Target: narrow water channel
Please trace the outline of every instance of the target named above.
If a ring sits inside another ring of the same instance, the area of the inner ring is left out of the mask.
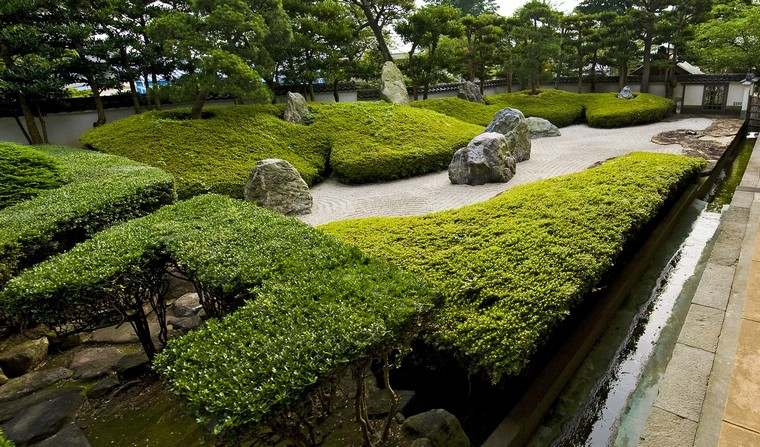
[[[598,446],[629,446],[636,445],[657,392],[657,382],[664,371],[702,273],[706,256],[710,251],[712,238],[720,222],[722,209],[729,203],[746,167],[754,142],[747,140],[739,147],[735,158],[722,173],[719,181],[705,200],[696,200],[680,218],[668,239],[653,255],[649,262],[650,266],[615,315],[608,328],[555,403],[530,443],[533,447]]]

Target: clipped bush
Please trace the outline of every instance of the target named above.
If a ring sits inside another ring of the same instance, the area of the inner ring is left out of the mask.
[[[325,105],[314,105],[315,113],[314,130],[330,137],[332,142],[330,161],[335,175],[342,181],[350,183],[362,183],[403,178],[445,169],[448,165],[454,152],[468,143],[473,137],[482,132],[482,128],[431,111],[384,103],[373,103],[356,102]]]
[[[596,94],[588,94],[585,104],[586,110],[586,119],[590,127],[610,128],[646,124],[659,121],[668,116],[674,110],[675,104],[669,99],[650,94],[641,93],[629,100],[617,98],[615,93],[600,93]]]
[[[11,143],[0,143],[0,209],[30,198],[42,191],[60,186],[63,182],[58,164],[54,158],[32,148]]]
[[[426,108],[468,122],[484,126],[488,125],[497,111],[506,107],[516,108],[522,111],[526,117],[540,117],[548,120],[558,127],[563,127],[578,123],[587,122],[590,127],[622,127],[659,121],[666,117],[673,109],[673,103],[668,99],[649,94],[638,94],[633,100],[625,100],[617,98],[615,93],[592,93],[580,94],[558,90],[543,90],[537,95],[532,95],[525,91],[494,95],[486,98],[487,104],[475,103],[452,97],[424,100],[411,103],[413,107]]]
[[[36,157],[40,154],[48,161],[53,160],[57,167],[61,185],[53,189],[36,190],[36,196],[0,210],[0,285],[4,284],[15,273],[54,254],[65,250],[96,232],[113,224],[146,214],[174,200],[173,178],[163,171],[116,156],[78,149],[51,146],[30,148],[11,144],[12,150]]]
[[[155,367],[167,378],[173,390],[187,399],[197,416],[214,424],[217,432],[254,425],[274,413],[285,411],[328,378],[363,358],[367,359],[402,342],[404,335],[415,329],[418,318],[432,306],[434,294],[414,276],[384,263],[372,260],[357,250],[300,222],[238,200],[216,195],[204,195],[168,206],[152,214],[105,230],[65,253],[37,265],[11,280],[0,296],[0,305],[7,313],[21,319],[30,319],[66,330],[94,326],[103,322],[109,308],[138,309],[147,290],[151,295],[159,289],[151,278],[160,278],[167,265],[175,266],[197,284],[206,311],[218,316],[240,308],[224,318],[210,320],[201,329],[169,341],[169,345],[156,359]],[[119,302],[129,296],[133,302]],[[163,306],[152,303],[159,312]]]
[[[371,255],[390,261],[430,281],[444,296],[444,305],[433,321],[433,330],[426,336],[432,345],[449,352],[474,372],[484,372],[497,382],[502,376],[520,374],[559,323],[567,318],[575,307],[602,279],[618,261],[625,248],[658,213],[669,198],[697,175],[705,161],[667,154],[635,153],[609,161],[586,171],[515,187],[488,201],[453,210],[415,217],[379,217],[329,223],[320,228]]]
[[[130,117],[90,130],[81,137],[82,144],[97,150],[123,156],[167,170],[175,175],[179,197],[184,198],[207,192],[221,193],[235,197],[242,197],[244,185],[256,161],[267,158],[282,158],[292,163],[309,185],[322,180],[330,165],[340,179],[349,182],[389,180],[433,171],[445,167],[454,151],[480,131],[477,127],[431,112],[383,103],[362,103],[310,104],[315,113],[314,123],[308,126],[286,122],[281,117],[284,107],[280,105],[223,106],[207,107],[207,119],[189,120],[184,109],[150,112]]]

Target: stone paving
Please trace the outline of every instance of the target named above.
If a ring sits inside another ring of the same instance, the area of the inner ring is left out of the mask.
[[[760,142],[755,149],[747,169],[716,234],[715,242],[670,360],[658,386],[658,394],[639,442],[639,446],[760,446],[760,359],[760,188]]]
[[[704,130],[714,121],[707,118],[677,118],[653,124],[616,129],[595,129],[582,124],[561,128],[562,136],[532,140],[532,159],[518,164],[516,175],[507,183],[497,183],[475,186],[450,184],[446,171],[386,183],[359,185],[346,185],[330,179],[312,188],[313,204],[312,213],[301,217],[303,221],[313,225],[350,218],[385,215],[418,215],[430,212],[460,207],[468,204],[486,200],[513,186],[541,179],[580,171],[609,158],[640,150],[659,152],[681,153],[685,150],[679,144],[661,145],[651,142],[652,137],[662,132],[683,129]]]

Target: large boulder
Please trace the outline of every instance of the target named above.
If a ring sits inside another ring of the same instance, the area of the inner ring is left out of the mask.
[[[472,102],[478,102],[483,103],[484,99],[482,94],[478,85],[470,81],[465,81],[460,84],[458,94],[457,96],[462,99]]]
[[[387,60],[382,67],[380,83],[381,96],[387,101],[394,104],[405,104],[409,102],[408,92],[401,72],[393,62]]]
[[[173,302],[171,310],[175,317],[189,317],[197,315],[200,311],[202,307],[198,293],[194,292],[184,294]]]
[[[115,346],[99,346],[84,349],[75,353],[69,365],[69,369],[74,370],[74,379],[91,379],[103,376],[115,370],[120,361],[127,355],[123,350]]]
[[[623,99],[633,99],[635,96],[630,87],[625,85],[617,95],[618,98]]]
[[[284,119],[290,122],[304,124],[310,124],[313,119],[313,115],[308,109],[306,100],[301,94],[297,93],[287,92],[287,101],[284,113]]]
[[[252,201],[261,206],[285,214],[306,214],[310,212],[312,204],[312,199],[308,186],[294,167],[287,161],[280,159],[266,159],[258,162],[252,171],[244,190],[246,200]]]
[[[467,146],[456,151],[449,166],[448,173],[451,183],[460,184],[479,185],[494,182],[507,182],[513,177],[516,171],[516,161],[510,150],[510,146],[506,137],[500,133],[488,132],[479,135],[472,139]]]
[[[528,126],[531,140],[532,139],[561,136],[561,133],[559,129],[549,121],[545,119],[536,117],[530,117],[525,119]]]
[[[5,374],[9,377],[17,377],[22,375],[31,370],[44,361],[47,357],[49,342],[45,336],[34,340],[29,340],[10,347],[0,353],[0,367]]]
[[[68,379],[72,377],[73,371],[60,367],[47,369],[32,372],[16,378],[11,379],[6,383],[0,387],[0,402],[4,402],[14,400],[30,394],[62,380]]]
[[[505,108],[496,113],[491,123],[486,127],[485,132],[496,132],[504,135],[507,139],[512,149],[513,156],[517,162],[521,162],[530,158],[531,145],[529,128],[525,118],[520,110],[509,108]]]
[[[414,442],[419,439],[426,439],[430,442],[423,442],[414,445],[431,445],[434,447],[469,447],[470,443],[457,418],[450,413],[442,409],[435,409],[426,412],[411,416],[405,420],[402,426],[402,432],[405,438],[411,442]]]
[[[10,440],[20,445],[27,445],[47,438],[59,431],[66,423],[72,420],[76,412],[84,401],[84,397],[80,393],[78,389],[62,390],[49,398],[28,407],[20,411],[9,421],[2,425],[2,429]]]

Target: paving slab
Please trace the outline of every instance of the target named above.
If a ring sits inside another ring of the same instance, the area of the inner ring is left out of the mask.
[[[724,415],[724,421],[760,432],[760,374],[757,369],[760,365],[760,323],[744,319],[741,324],[738,347],[736,352],[731,382]],[[755,272],[756,276],[760,272]]]
[[[693,303],[690,307],[677,341],[686,345],[714,353],[716,351],[724,317],[724,312],[721,310]]]
[[[752,274],[749,279],[747,287],[743,317],[760,323],[760,274]],[[752,271],[760,273],[760,261],[752,261]]]
[[[712,366],[714,355],[705,350],[677,343],[674,349],[673,354],[659,385],[659,393],[655,401],[655,406],[695,422],[699,421],[703,400],[707,389],[708,379]]]
[[[735,271],[735,266],[725,266],[720,264],[709,262],[704,270],[697,289],[692,301],[694,303],[718,309],[725,310],[728,302]]]
[[[760,434],[735,425],[723,422],[721,427],[721,431],[718,445],[721,447],[755,447],[760,446]]]
[[[694,440],[697,428],[697,422],[682,417],[660,408],[654,407],[651,412],[647,421],[647,428],[646,432],[639,441],[638,445],[642,447],[690,446]]]

